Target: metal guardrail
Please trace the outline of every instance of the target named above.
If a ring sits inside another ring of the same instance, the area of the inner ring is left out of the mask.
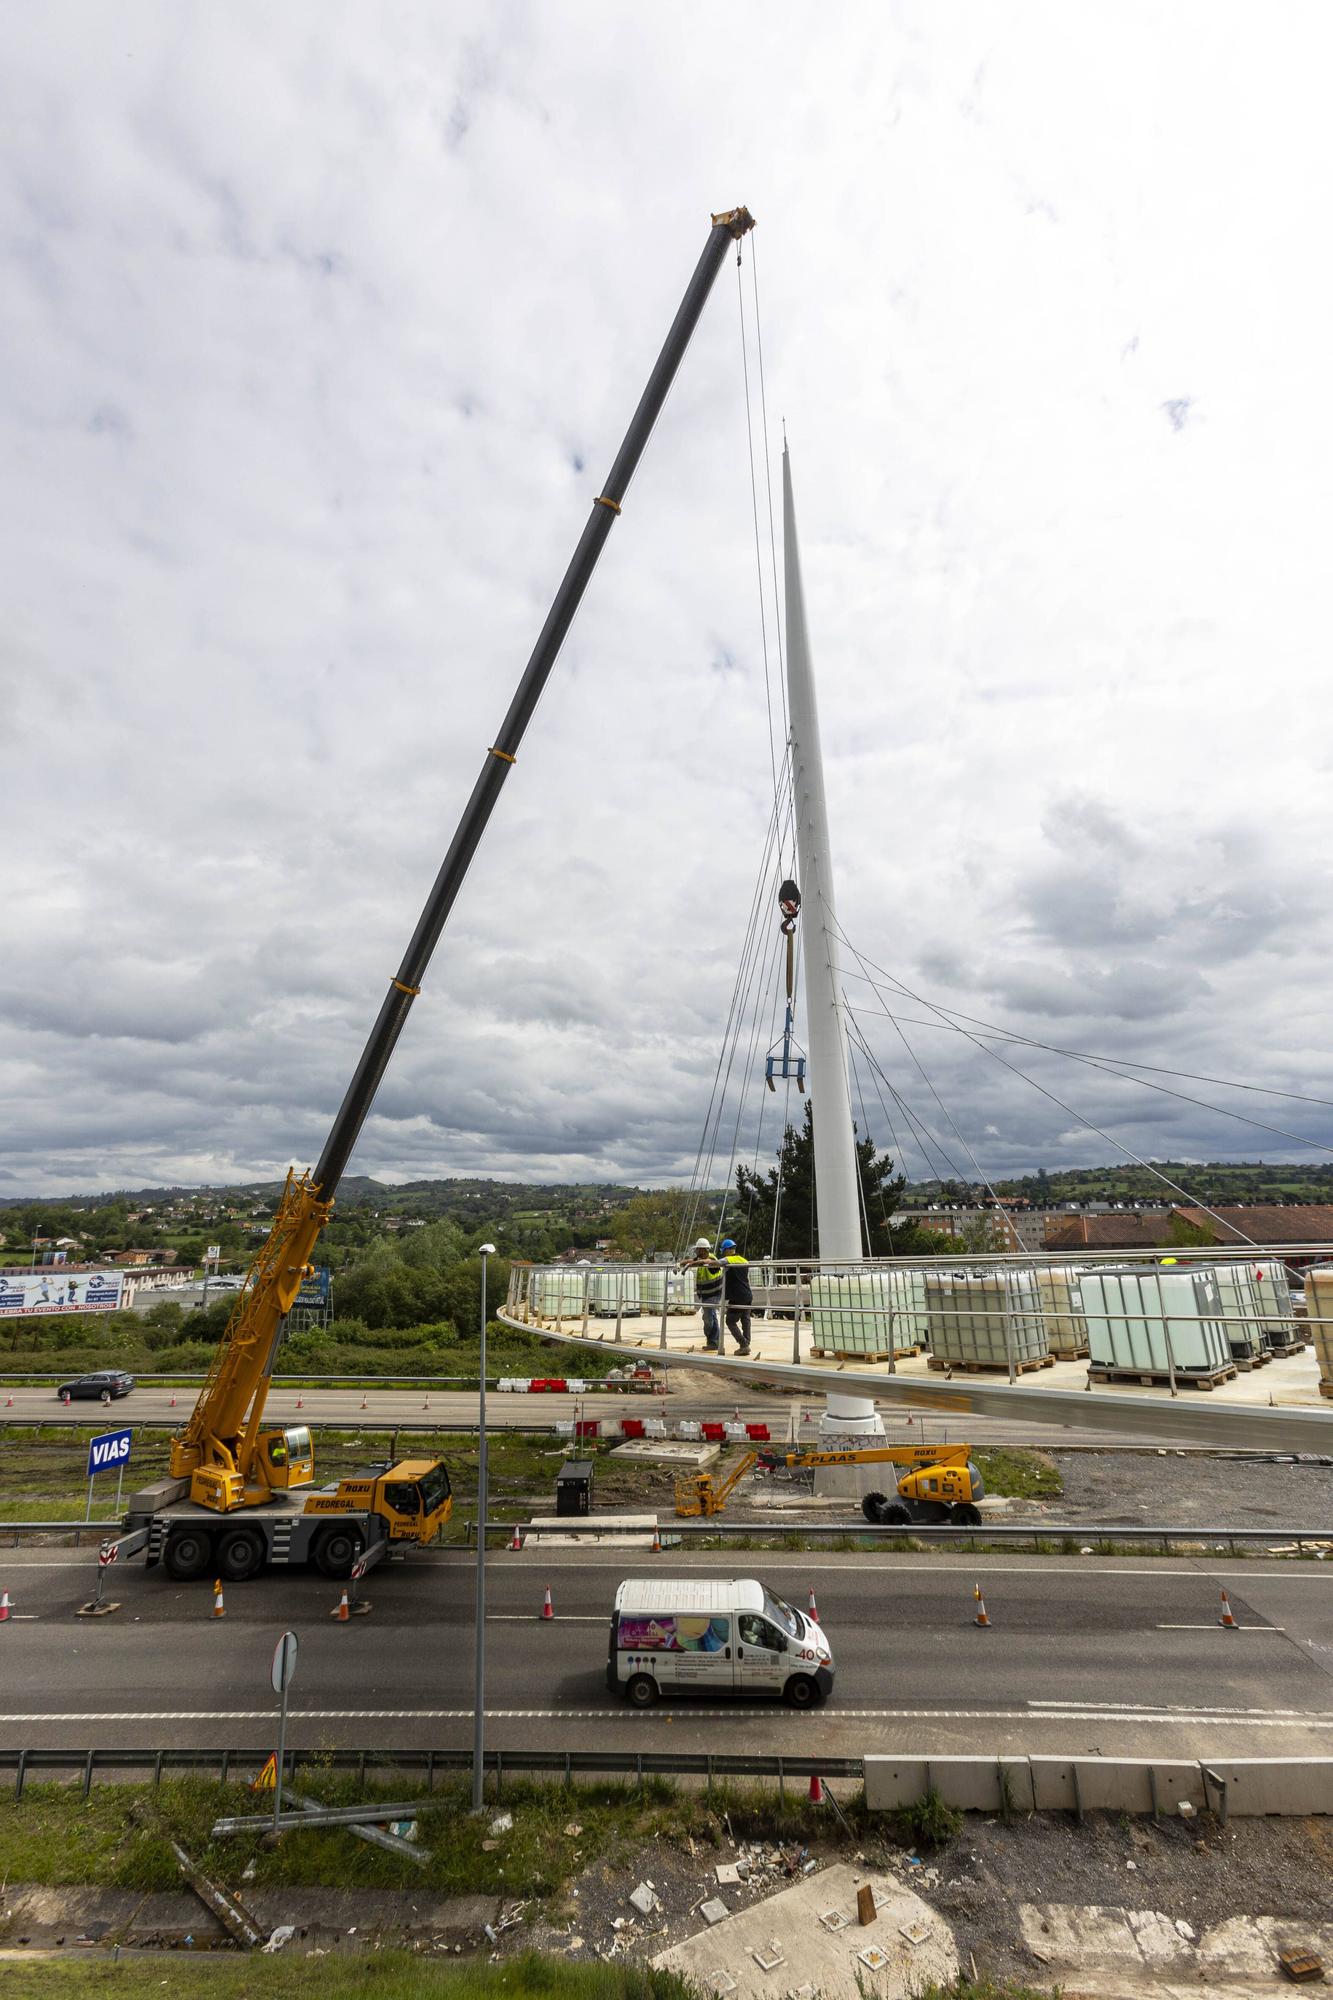
[[[1323,1528],[1182,1526],[1160,1525],[1106,1526],[1085,1522],[984,1523],[978,1526],[907,1524],[873,1524],[856,1518],[840,1523],[725,1522],[715,1519],[709,1522],[671,1521],[661,1530],[665,1537],[684,1540],[714,1538],[722,1541],[806,1539],[819,1542],[852,1538],[861,1542],[912,1541],[973,1551],[984,1544],[1040,1549],[1041,1544],[1059,1540],[1094,1546],[1159,1544],[1165,1554],[1170,1544],[1211,1544],[1235,1552],[1240,1545],[1265,1548],[1278,1543],[1327,1548],[1333,1545],[1333,1523]],[[85,1535],[101,1542],[119,1530],[119,1521],[0,1521],[0,1537],[11,1536],[15,1545],[27,1534],[72,1534],[77,1547]],[[605,1534],[609,1539],[617,1532],[608,1523],[600,1530],[595,1516],[578,1516],[535,1530],[531,1523],[487,1521],[487,1545],[505,1546],[514,1531],[550,1535]],[[475,1544],[475,1524],[469,1524],[468,1547]]]
[[[492,1750],[485,1752],[485,1769],[495,1777],[495,1799],[501,1798],[505,1776],[554,1775],[567,1785],[576,1778],[632,1778],[641,1791],[647,1777],[702,1778],[708,1791],[719,1780],[736,1777],[776,1779],[784,1803],[786,1779],[863,1778],[862,1758],[857,1757],[547,1750]],[[0,1750],[0,1772],[14,1771],[14,1799],[21,1800],[27,1781],[44,1772],[80,1773],[85,1798],[99,1773],[108,1778],[128,1772],[148,1772],[155,1787],[172,1772],[215,1773],[224,1784],[236,1773],[253,1774],[266,1753],[252,1749],[90,1749],[58,1750],[28,1748]],[[423,1773],[429,1795],[439,1775],[472,1770],[472,1749],[345,1749],[285,1752],[284,1779],[294,1782],[299,1771],[353,1770],[363,1783],[369,1773]]]

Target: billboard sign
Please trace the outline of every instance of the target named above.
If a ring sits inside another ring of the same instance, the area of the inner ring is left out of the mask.
[[[318,1267],[303,1279],[294,1303],[295,1308],[326,1312],[330,1309],[331,1289],[331,1272],[326,1268]]]
[[[121,1469],[129,1459],[132,1431],[127,1428],[92,1438],[89,1443],[87,1475],[90,1480],[100,1471],[111,1469]]]
[[[48,1314],[93,1312],[119,1309],[123,1303],[124,1273],[120,1271],[96,1271],[63,1275],[55,1271],[19,1272],[0,1270],[0,1318]]]
[[[211,1244],[206,1247],[205,1254],[205,1262],[216,1263],[220,1260],[221,1248],[219,1244]]]

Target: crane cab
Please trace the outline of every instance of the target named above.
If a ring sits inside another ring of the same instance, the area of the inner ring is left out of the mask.
[[[309,1429],[303,1425],[262,1432],[257,1440],[257,1465],[260,1481],[272,1490],[286,1490],[311,1484],[314,1476],[313,1449]]]
[[[389,1540],[409,1540],[422,1545],[430,1542],[452,1515],[452,1497],[447,1469],[441,1461],[403,1460],[386,1471],[344,1478],[333,1488],[309,1496],[303,1510],[306,1515],[375,1514],[385,1523]]]

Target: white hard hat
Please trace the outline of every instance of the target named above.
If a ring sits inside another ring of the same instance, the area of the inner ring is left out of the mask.
[[[700,1237],[696,1242],[694,1246],[695,1250],[709,1250],[711,1247],[709,1239],[705,1237]]]

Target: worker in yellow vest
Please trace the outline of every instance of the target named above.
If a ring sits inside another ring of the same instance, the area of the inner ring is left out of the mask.
[[[696,1295],[702,1310],[703,1327],[706,1349],[715,1352],[721,1351],[721,1320],[717,1309],[723,1300],[724,1272],[721,1262],[713,1256],[709,1239],[701,1236],[696,1242],[692,1256],[680,1268],[695,1272]]]
[[[725,1326],[736,1342],[738,1354],[749,1355],[751,1348],[751,1309],[753,1305],[753,1295],[748,1275],[748,1261],[738,1253],[733,1239],[724,1239],[719,1247],[724,1271]]]

